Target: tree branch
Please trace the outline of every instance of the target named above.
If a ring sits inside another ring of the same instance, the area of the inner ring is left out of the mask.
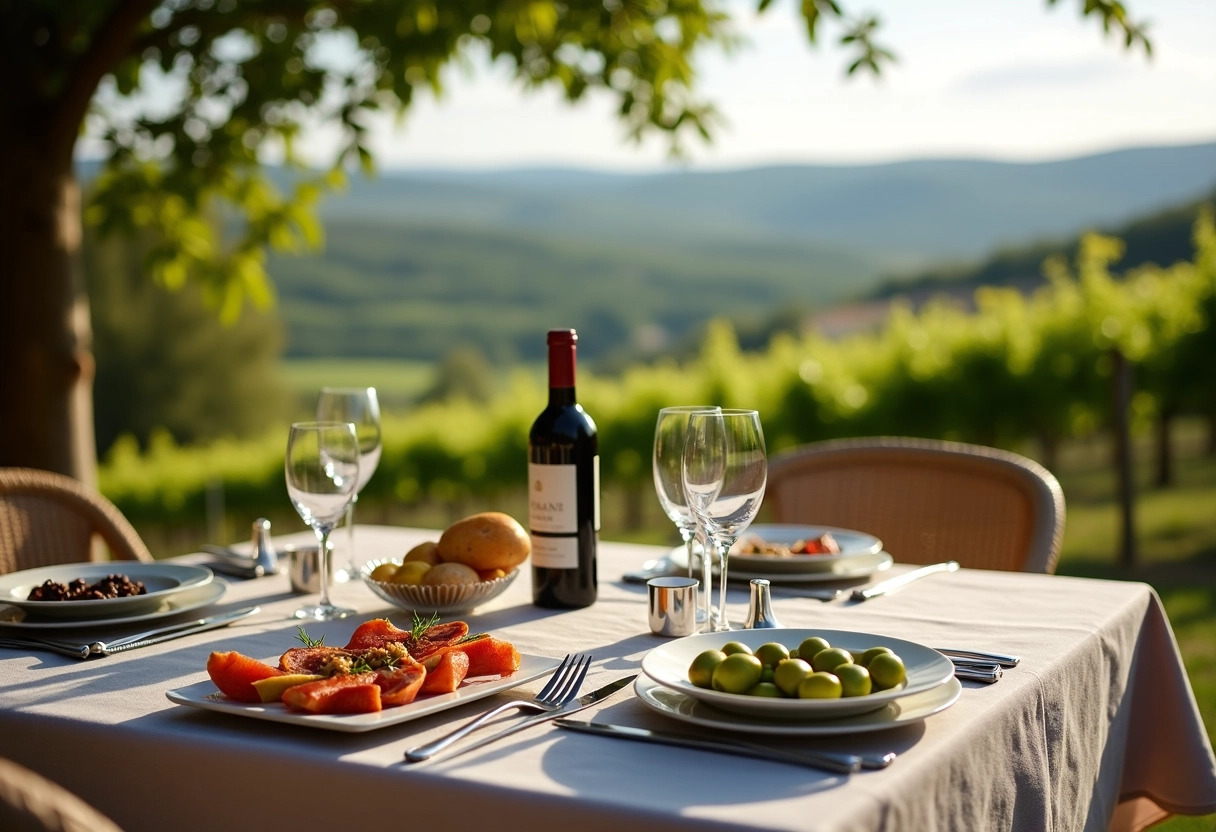
[[[112,14],[96,29],[87,49],[70,72],[64,91],[54,106],[53,123],[51,129],[52,153],[64,155],[69,159],[90,103],[102,78],[116,66],[133,48],[140,23],[148,17],[160,0],[121,0],[115,4]]]

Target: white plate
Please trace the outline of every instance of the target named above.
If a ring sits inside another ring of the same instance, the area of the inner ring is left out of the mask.
[[[857,557],[872,556],[882,552],[882,542],[872,535],[857,531],[827,526],[779,524],[753,524],[741,534],[730,556],[732,565],[754,572],[777,573],[830,572],[850,568],[850,561]],[[790,545],[800,540],[816,539],[826,533],[831,533],[841,550],[838,554],[801,554],[782,556],[738,553],[735,549],[749,537],[757,537],[768,543]]]
[[[867,578],[876,573],[887,569],[893,564],[893,557],[884,550],[876,553],[851,556],[845,561],[836,563],[830,571],[787,573],[738,569],[737,556],[731,555],[728,564],[728,580],[737,581],[748,581],[758,578],[766,579],[775,584],[790,584],[854,580]],[[670,559],[681,568],[687,568],[687,551],[684,546],[673,548],[669,555]],[[718,572],[715,564],[714,573]]]
[[[848,735],[890,729],[918,722],[951,706],[961,696],[962,684],[952,677],[947,683],[918,694],[902,697],[886,704],[881,709],[843,718],[803,723],[778,722],[721,711],[645,677],[639,677],[635,683],[635,692],[644,705],[665,716],[711,729],[791,737]]]
[[[129,615],[94,619],[31,619],[22,608],[0,603],[0,630],[9,628],[19,630],[60,629],[76,629],[80,630],[110,627],[132,623],[156,620],[187,612],[215,603],[224,595],[228,584],[217,577],[204,584],[186,589],[161,600],[160,605],[153,611],[137,612]]]
[[[642,660],[642,671],[657,683],[709,704],[719,709],[774,720],[797,720],[804,721],[830,719],[875,710],[896,699],[930,690],[946,683],[953,678],[954,666],[949,659],[932,649],[913,642],[884,635],[848,631],[798,628],[776,628],[756,630],[739,630],[695,635],[675,640],[651,650]],[[821,636],[833,646],[859,652],[875,646],[886,646],[900,656],[906,666],[907,678],[904,686],[863,696],[834,699],[769,698],[727,693],[694,686],[688,679],[688,669],[694,658],[704,650],[719,649],[729,641],[738,641],[754,649],[767,642],[778,642],[792,649],[811,636]]]
[[[210,679],[182,688],[165,692],[168,699],[176,704],[250,718],[344,732],[363,732],[409,721],[507,690],[552,672],[560,664],[559,660],[522,654],[520,666],[511,676],[467,680],[454,692],[420,698],[409,704],[385,709],[375,713],[330,715],[309,714],[290,711],[282,704],[246,704],[229,699],[218,691]]]
[[[64,564],[24,570],[0,576],[0,602],[20,608],[42,620],[57,619],[98,619],[132,615],[138,612],[149,612],[158,608],[173,594],[208,583],[213,579],[213,573],[207,567],[178,564],[131,561],[111,561]],[[142,582],[147,590],[145,594],[108,599],[68,601],[28,601],[28,595],[33,589],[48,580],[66,584],[78,578],[93,583],[112,574],[124,575],[133,581]]]

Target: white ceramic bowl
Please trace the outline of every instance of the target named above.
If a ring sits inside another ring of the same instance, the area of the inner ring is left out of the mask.
[[[767,719],[799,721],[832,719],[875,710],[894,700],[926,691],[947,683],[953,678],[953,664],[945,656],[930,648],[905,640],[882,635],[838,630],[794,628],[772,628],[700,634],[676,640],[651,650],[642,660],[642,671],[655,682],[723,710]],[[738,641],[754,649],[767,642],[779,642],[792,650],[810,636],[822,636],[833,646],[859,652],[874,646],[886,646],[899,655],[905,664],[908,679],[902,687],[877,692],[864,696],[828,699],[771,698],[728,693],[697,687],[688,680],[688,669],[693,659],[703,651],[720,648],[729,641]]]
[[[499,596],[510,586],[520,572],[518,568],[498,579],[463,585],[443,585],[435,586],[402,584],[373,580],[369,575],[375,568],[385,563],[400,564],[400,560],[388,558],[366,562],[361,569],[361,575],[366,585],[377,595],[384,600],[403,610],[442,614],[466,612]]]

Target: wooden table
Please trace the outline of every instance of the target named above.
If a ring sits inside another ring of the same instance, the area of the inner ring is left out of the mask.
[[[993,686],[969,682],[952,708],[913,725],[859,736],[791,740],[760,738],[777,746],[899,753],[889,769],[844,776],[749,759],[579,735],[545,725],[465,756],[406,765],[401,753],[510,696],[530,696],[542,681],[440,714],[362,734],[343,734],[210,713],[169,703],[165,693],[206,679],[204,664],[212,650],[235,650],[267,660],[295,644],[291,612],[303,598],[289,592],[286,576],[232,582],[220,609],[260,603],[263,612],[229,628],[88,662],[0,649],[0,754],[58,781],[129,830],[340,829],[406,825],[411,829],[646,830],[766,829],[773,830],[1133,830],[1165,812],[1216,813],[1216,765],[1162,606],[1146,584],[964,569],[927,578],[895,594],[862,603],[816,601],[773,587],[774,609],[784,626],[825,628],[895,636],[933,646],[970,646],[1018,653],[1024,661]],[[620,574],[662,551],[654,547],[603,543],[599,554],[600,599],[592,608],[555,612],[531,606],[529,575],[522,575],[506,594],[467,617],[473,628],[512,640],[524,654],[555,657],[586,650],[595,660],[586,689],[635,672],[647,651],[665,642],[647,631],[645,586],[620,582]],[[405,625],[410,615],[389,608],[360,583],[336,585],[334,600],[359,609],[360,619],[308,625],[310,635],[341,645],[360,620],[387,615]],[[688,732],[697,729],[652,712],[628,688],[579,717]],[[435,532],[371,526],[357,529],[362,558],[398,555]],[[748,603],[745,585],[732,592],[732,619],[742,620]]]

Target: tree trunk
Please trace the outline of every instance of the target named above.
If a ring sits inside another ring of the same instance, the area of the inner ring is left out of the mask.
[[[94,374],[89,309],[80,276],[78,258],[81,236],[80,190],[72,168],[71,141],[66,148],[45,130],[27,122],[19,126],[10,121],[0,129],[0,179],[6,198],[0,202],[0,246],[6,262],[0,277],[0,397],[4,404],[0,421],[0,466],[34,467],[66,474],[93,485],[97,477],[92,415],[92,385]]]
[[[1167,405],[1162,407],[1157,417],[1156,424],[1156,472],[1154,482],[1157,487],[1165,488],[1174,484],[1174,463],[1171,440],[1173,416],[1173,408]]]
[[[1137,564],[1135,521],[1134,480],[1130,428],[1130,408],[1133,384],[1131,364],[1120,350],[1112,350],[1113,365],[1112,382],[1112,421],[1113,461],[1121,516],[1119,564],[1125,569],[1133,569]]]

